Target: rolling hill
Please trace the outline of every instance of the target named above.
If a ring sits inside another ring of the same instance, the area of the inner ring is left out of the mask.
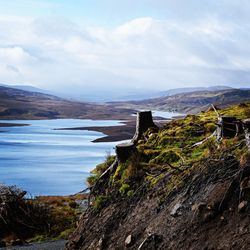
[[[0,86],[0,120],[29,119],[49,119],[70,118],[93,119],[122,119],[131,115],[134,111],[134,110],[122,108],[117,108],[113,106],[107,105],[100,105],[91,103],[77,102],[70,101],[68,100],[51,95],[41,93],[22,90],[8,87]]]
[[[121,102],[115,104],[120,107],[124,107],[136,109],[145,109],[169,111],[175,111],[183,113],[196,113],[202,110],[206,110],[212,103],[221,107],[226,107],[233,104],[237,104],[243,102],[250,102],[250,90],[234,89],[223,89],[225,90],[209,91],[199,91],[184,93],[168,96],[158,98],[143,100],[141,101]]]

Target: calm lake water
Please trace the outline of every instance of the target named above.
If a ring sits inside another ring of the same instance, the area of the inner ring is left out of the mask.
[[[59,120],[28,120],[0,121],[0,122],[21,123],[30,124],[30,126],[6,127],[0,127],[0,182],[9,185],[16,185],[29,192],[34,196],[41,195],[64,195],[76,193],[86,188],[86,179],[90,172],[95,166],[103,161],[108,152],[113,152],[114,147],[119,142],[109,143],[92,143],[91,141],[103,136],[103,134],[98,132],[80,130],[54,130],[60,128],[82,127],[89,126],[104,126],[123,125],[117,121],[99,121],[72,119],[61,119]],[[154,111],[153,115],[168,118],[172,117],[176,113]]]
[[[4,127],[0,128],[0,182],[9,185],[16,185],[31,193],[33,195],[62,195],[73,194],[82,190],[86,187],[85,180],[91,170],[99,163],[103,161],[107,153],[112,151],[117,142],[111,143],[92,143],[91,141],[104,135],[102,133],[89,131],[63,130],[53,130],[57,128],[92,126],[108,126],[121,124],[117,121],[98,121],[70,119],[61,119],[63,120],[0,121],[2,122],[21,123],[30,124],[30,126],[18,127]]]

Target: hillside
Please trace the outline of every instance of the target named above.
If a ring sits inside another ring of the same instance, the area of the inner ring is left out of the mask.
[[[93,119],[123,119],[129,116],[134,112],[131,109],[117,108],[113,106],[101,105],[96,104],[79,102],[75,102],[67,100],[51,95],[43,94],[43,93],[27,91],[18,89],[0,86],[0,120],[29,119],[47,119],[70,118]]]
[[[204,91],[208,92],[226,90],[231,89],[231,87],[225,86],[212,86],[210,87],[194,87],[180,88],[170,89],[164,92],[162,92],[162,96],[170,96],[180,94],[194,92],[200,92]]]
[[[136,109],[151,109],[168,111],[171,110],[177,111],[181,113],[190,113],[194,114],[202,110],[206,110],[212,103],[219,106],[224,107],[242,102],[250,101],[250,90],[232,89],[224,89],[226,90],[206,91],[199,91],[184,93],[152,99],[149,99],[141,101],[136,101],[124,103],[120,102],[121,103],[116,103],[117,106],[122,107],[128,107]]]
[[[132,143],[118,146],[116,161],[114,156],[109,156],[105,162],[97,166],[88,181],[91,188],[91,193],[90,197],[91,205],[87,211],[82,215],[76,230],[71,236],[67,244],[67,250],[80,249],[180,249],[249,249],[250,241],[250,143],[249,139],[250,121],[243,120],[250,117],[250,102],[230,107],[219,111],[220,117],[225,117],[218,120],[218,115],[213,109],[167,123],[163,128],[149,128],[140,138]],[[121,159],[121,148],[126,148],[126,150]],[[235,119],[228,117],[232,115]]]

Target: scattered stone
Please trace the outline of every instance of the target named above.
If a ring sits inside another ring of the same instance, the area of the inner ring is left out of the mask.
[[[127,237],[125,241],[125,246],[127,247],[131,247],[133,244],[133,239],[132,235],[131,235],[127,236]]]
[[[240,213],[245,211],[247,207],[248,203],[247,201],[243,201],[239,203],[241,204],[238,205],[238,212],[240,212]]]

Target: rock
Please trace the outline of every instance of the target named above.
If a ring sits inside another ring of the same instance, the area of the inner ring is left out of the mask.
[[[247,201],[241,201],[239,205],[238,206],[238,212],[240,212],[240,213],[245,211],[247,207],[248,203]]]
[[[133,244],[133,239],[132,235],[128,235],[125,241],[125,246],[128,247],[132,246]]]
[[[175,205],[171,211],[170,214],[171,216],[176,217],[180,215],[181,215],[180,208],[181,210],[182,206],[180,203],[179,203],[175,204]]]
[[[2,241],[0,241],[0,247],[6,247],[6,242]]]

